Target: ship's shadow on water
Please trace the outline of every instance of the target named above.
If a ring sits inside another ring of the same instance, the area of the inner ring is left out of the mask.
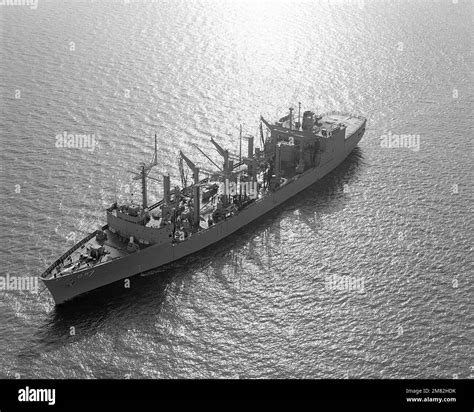
[[[268,229],[270,222],[275,223],[285,211],[298,209],[300,219],[306,220],[316,232],[318,223],[314,219],[314,212],[308,212],[307,204],[314,204],[318,214],[329,214],[341,210],[349,200],[343,193],[344,184],[349,185],[355,181],[363,163],[363,157],[361,148],[357,147],[340,166],[321,180],[270,212],[255,224],[243,228],[217,245],[211,246],[189,257],[150,272],[130,278],[130,287],[126,288],[121,280],[56,307],[49,313],[46,321],[35,334],[33,339],[36,344],[30,346],[28,352],[43,352],[57,349],[62,346],[91,336],[105,327],[112,324],[120,325],[120,329],[136,328],[156,320],[156,316],[160,314],[165,300],[167,289],[172,283],[179,289],[186,288],[186,280],[190,274],[190,268],[196,268],[200,266],[211,266],[219,282],[227,283],[224,276],[219,275],[219,269],[229,262],[229,256],[232,252],[232,248],[251,241],[254,236]],[[278,244],[278,238],[271,240]]]

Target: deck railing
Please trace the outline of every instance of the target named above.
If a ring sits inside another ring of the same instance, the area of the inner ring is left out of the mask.
[[[64,262],[64,259],[69,256],[75,251],[94,237],[98,232],[98,230],[97,230],[93,232],[76,244],[66,252],[59,258],[50,266],[49,266],[41,276],[41,278],[46,278],[52,271],[55,268]],[[108,227],[108,225],[104,225],[101,230],[106,230]]]
[[[362,115],[355,114],[348,112],[339,111],[335,110],[331,110],[333,111],[329,111],[321,114],[319,115],[323,117],[325,116],[336,115],[342,115],[349,116],[360,119],[361,120],[365,120],[365,117],[361,116]]]

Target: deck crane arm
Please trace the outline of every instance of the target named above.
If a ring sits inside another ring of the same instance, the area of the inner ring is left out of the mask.
[[[211,141],[216,148],[220,155],[224,157],[225,156],[227,151],[222,148],[212,137],[211,140]]]
[[[212,138],[211,137],[211,141],[216,148],[219,153],[223,158],[224,159],[224,163],[223,168],[224,174],[227,174],[229,171],[229,151],[224,149]]]
[[[194,183],[192,187],[193,191],[193,203],[194,201],[193,210],[193,224],[195,228],[199,228],[200,220],[200,194],[199,179],[199,175],[200,169],[180,150],[180,158],[184,160],[188,166],[193,172],[193,177]]]
[[[178,159],[179,171],[181,179],[182,187],[185,188],[187,187],[187,181],[186,176],[184,171],[183,160],[183,159],[180,155]]]
[[[210,157],[199,148],[199,146],[195,145],[194,145],[209,161],[221,171],[222,171],[222,168],[217,165]]]
[[[196,170],[196,165],[181,151],[180,150],[180,155],[182,159],[186,162],[189,168],[194,172],[195,168]]]
[[[272,127],[269,122],[264,119],[262,115],[260,118],[263,123],[263,125],[264,123],[266,127],[270,130],[272,129]]]
[[[181,150],[180,153],[180,158],[184,160],[190,169],[192,170],[194,179],[194,184],[199,184],[199,168],[184,154]]]

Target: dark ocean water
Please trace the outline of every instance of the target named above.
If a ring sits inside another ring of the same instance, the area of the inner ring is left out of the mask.
[[[181,149],[204,165],[207,161],[191,146],[196,142],[216,160],[220,159],[208,140],[215,135],[222,144],[238,152],[238,127],[242,122],[245,132],[255,133],[260,113],[273,120],[301,101],[305,109],[350,111],[368,117],[368,129],[358,148],[337,170],[271,213],[218,245],[160,270],[133,278],[130,290],[116,284],[58,309],[47,292],[0,291],[0,377],[69,378],[222,378],[347,378],[468,378],[473,371],[473,317],[472,240],[473,228],[472,1],[229,1],[38,1],[37,7],[0,6],[1,256],[1,276],[36,276],[71,245],[106,219],[103,208],[137,190],[127,172],[152,156],[152,135],[158,134],[160,172],[169,171],[178,183],[177,152]],[[95,134],[99,145],[92,150],[55,147],[56,134]],[[349,276],[363,282],[364,291],[329,291],[326,281],[332,275]],[[384,148],[380,138],[389,134],[412,134],[419,141],[419,148]],[[151,182],[150,198],[159,199],[160,185]]]

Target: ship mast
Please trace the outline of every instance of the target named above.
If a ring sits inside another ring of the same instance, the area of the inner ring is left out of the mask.
[[[146,166],[142,165],[141,178],[142,176],[142,202],[143,210],[146,210],[147,208],[147,191],[146,176],[145,167]]]
[[[299,102],[298,105],[298,130],[301,130],[301,102]]]
[[[185,161],[188,166],[193,172],[193,178],[194,182],[193,187],[194,214],[193,218],[194,226],[199,228],[200,222],[200,194],[199,177],[199,173],[200,169],[180,150],[180,157]]]
[[[261,146],[263,150],[265,146],[264,134],[263,131],[262,120],[261,119],[260,124],[259,128],[260,130]]]
[[[157,157],[157,136],[155,133],[155,140],[154,153],[154,157],[152,162],[153,166],[156,166],[158,164]]]
[[[239,142],[239,165],[242,161],[242,125],[240,125]]]
[[[132,172],[135,176],[133,179],[136,180],[141,179],[142,191],[142,207],[144,211],[148,208],[147,199],[147,185],[146,180],[151,170],[154,166],[158,165],[157,148],[157,136],[155,133],[154,152],[153,159],[147,167],[143,162],[140,169],[140,173]]]
[[[224,162],[223,163],[223,168],[224,182],[229,179],[231,171],[233,170],[233,162],[229,160],[229,151],[224,149],[212,138],[211,137],[211,142],[215,147],[219,153],[223,158]],[[228,186],[225,183],[224,186],[223,193],[225,197],[226,196],[228,195],[226,187]]]

